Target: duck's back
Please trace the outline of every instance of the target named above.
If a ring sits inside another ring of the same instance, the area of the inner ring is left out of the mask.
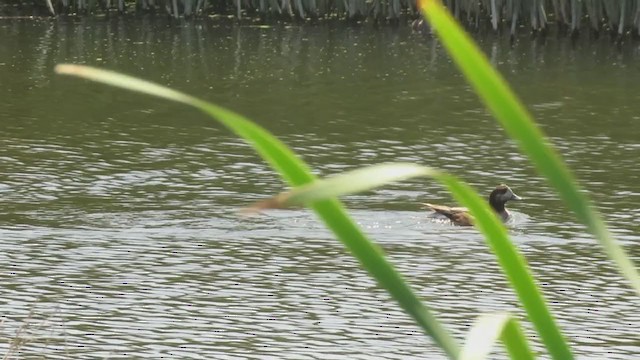
[[[454,224],[462,226],[473,226],[473,219],[468,213],[466,208],[460,207],[451,207],[426,203],[424,203],[425,206],[437,213],[443,215],[451,220]]]

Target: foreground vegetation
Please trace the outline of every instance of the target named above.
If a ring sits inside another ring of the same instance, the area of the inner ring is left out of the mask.
[[[485,236],[487,243],[498,259],[499,263],[551,357],[555,359],[572,359],[572,352],[548,308],[541,292],[534,280],[524,258],[510,239],[501,221],[478,194],[454,176],[438,170],[414,164],[386,164],[369,167],[323,180],[316,179],[307,165],[285,145],[268,132],[240,115],[197,98],[158,85],[117,73],[76,65],[60,65],[55,68],[58,73],[72,75],[172,100],[195,107],[210,115],[248,142],[294,188],[290,191],[276,196],[255,206],[259,208],[282,207],[299,204],[309,205],[334,233],[377,281],[444,351],[452,359],[479,359],[487,357],[496,341],[501,340],[513,359],[530,359],[534,356],[516,319],[508,314],[493,314],[481,316],[468,334],[462,347],[430,310],[416,295],[385,257],[381,249],[369,239],[349,217],[337,196],[367,189],[390,182],[417,176],[428,176],[440,182],[450,190],[456,200],[469,208],[476,219],[477,227]],[[604,223],[561,160],[523,106],[477,48],[438,1],[423,0],[420,6],[436,29],[445,46],[479,95],[502,125],[540,172],[558,192],[567,205],[598,239],[606,252],[635,290],[640,294],[640,278],[634,266],[608,231]]]
[[[301,20],[339,18],[350,20],[398,21],[420,17],[415,0],[346,0],[342,1],[326,0],[41,0],[0,3],[0,9],[4,8],[4,12],[16,15],[30,15],[35,8],[51,15],[105,13],[115,12],[124,13],[145,13],[166,14],[174,18],[195,16],[228,15],[238,18],[249,17],[276,20],[280,19]],[[621,0],[586,0],[582,1],[568,0],[449,0],[444,2],[458,20],[469,28],[478,29],[492,29],[496,31],[507,31],[513,35],[520,29],[525,32],[531,30],[543,33],[552,28],[576,34],[580,31],[614,34],[620,36],[629,33],[640,36],[640,2]]]

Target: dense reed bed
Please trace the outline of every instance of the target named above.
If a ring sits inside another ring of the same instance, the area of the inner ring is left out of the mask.
[[[166,14],[175,18],[196,16],[227,15],[239,18],[249,17],[270,20],[286,19],[291,20],[305,20],[339,18],[349,20],[397,21],[418,18],[415,0],[345,0],[341,1],[327,0],[38,0],[34,3],[52,15],[77,13],[82,14],[117,12],[124,13],[147,13]],[[621,0],[585,0],[581,1],[569,0],[446,0],[445,4],[459,21],[468,28],[477,29],[490,29],[514,34],[519,30],[545,32],[553,26],[562,31],[576,34],[580,31],[589,31],[610,33],[620,35],[630,32],[640,35],[640,1]],[[23,3],[24,8],[33,3]],[[15,3],[10,6],[17,6],[21,3]]]

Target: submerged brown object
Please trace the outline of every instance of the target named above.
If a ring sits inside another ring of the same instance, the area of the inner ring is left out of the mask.
[[[513,200],[521,200],[522,198],[517,195],[505,184],[500,184],[491,193],[488,200],[490,205],[495,212],[500,216],[503,221],[508,221],[510,214],[505,206],[506,202]],[[473,226],[473,217],[469,214],[467,209],[462,207],[451,207],[440,205],[424,203],[425,206],[437,213],[446,216],[453,224],[461,226]]]

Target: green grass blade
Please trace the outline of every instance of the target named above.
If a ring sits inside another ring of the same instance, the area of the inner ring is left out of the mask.
[[[533,163],[539,172],[545,176],[550,184],[554,186],[566,204],[596,237],[609,257],[615,262],[621,272],[628,280],[633,288],[640,294],[640,275],[622,247],[614,240],[601,217],[593,207],[571,173],[561,160],[559,156],[546,139],[527,111],[502,78],[491,66],[483,54],[444,8],[439,1],[429,0],[422,0],[419,5],[424,14],[437,31],[438,35],[455,61],[481,98],[506,130],[510,137],[514,139]],[[565,352],[561,351],[553,357],[561,358]],[[543,339],[552,335],[541,333]]]
[[[58,65],[55,69],[57,73],[77,76],[94,81],[175,101],[192,106],[210,115],[255,147],[258,153],[281,174],[288,183],[295,186],[307,184],[315,179],[306,164],[281,142],[265,130],[247,119],[233,112],[188,95],[143,80],[109,71],[78,65]],[[399,304],[446,353],[451,358],[457,358],[459,351],[459,345],[409,287],[402,277],[385,258],[381,249],[370,241],[350,218],[338,200],[322,200],[314,203],[312,207],[328,228],[330,228],[359,261],[362,265]]]
[[[413,164],[396,163],[379,165],[356,170],[312,183],[277,196],[265,203],[277,202],[279,206],[294,205],[316,201],[329,197],[334,197],[358,191],[364,191],[387,182],[396,181],[418,176],[426,176],[434,178],[446,186],[461,205],[466,206],[474,217],[477,228],[484,234],[487,242],[496,255],[501,266],[533,323],[541,334],[550,351],[564,359],[572,358],[570,350],[566,344],[526,264],[525,260],[510,240],[501,221],[482,198],[466,184],[449,174],[434,169]]]
[[[258,203],[248,209],[250,212],[264,209],[281,208],[303,205],[308,205],[313,202],[369,190],[392,182],[406,180],[414,177],[437,176],[438,170],[410,163],[388,163],[358,169],[321,180],[281,193],[274,197]]]
[[[56,66],[55,71],[60,74],[72,75],[117,87],[150,95],[178,102],[198,108],[216,119],[248,142],[281,174],[285,177],[286,181],[294,185],[301,185],[309,182],[314,179],[306,165],[289,149],[285,145],[262,128],[257,126],[247,119],[235,113],[221,107],[211,104],[199,99],[157,84],[115,72],[80,65],[62,64]]]
[[[620,271],[628,280],[633,288],[640,294],[640,275],[622,247],[612,237],[604,222],[577,183],[574,177],[548,142],[530,115],[496,70],[492,68],[484,55],[438,0],[421,0],[420,6],[428,21],[433,25],[446,48],[480,97],[505,129],[511,138],[515,140],[537,169],[558,192],[566,204],[597,238],[607,254],[617,265]]]
[[[363,191],[386,182],[390,182],[417,176],[429,176],[444,184],[459,203],[467,208],[474,217],[476,226],[484,235],[488,244],[496,256],[501,267],[505,273],[530,319],[540,334],[553,356],[564,359],[571,359],[572,355],[542,296],[527,266],[524,258],[510,240],[502,222],[484,200],[470,187],[452,175],[427,167],[411,164],[398,163],[373,166],[345,173],[326,180],[320,180],[276,197],[264,203],[271,203],[285,200],[280,206],[287,204],[293,205],[305,202],[318,201],[327,197],[333,197],[347,194],[353,191]],[[269,207],[257,205],[257,208]],[[352,184],[360,181],[360,185]]]
[[[510,355],[511,359],[535,359],[535,355],[531,350],[526,340],[526,337],[517,320],[514,318],[506,323],[505,328],[501,336],[501,339]]]
[[[487,314],[479,317],[474,324],[468,333],[462,350],[460,356],[459,360],[480,360],[489,358],[492,349],[497,341],[501,340],[507,349],[512,359],[525,360],[532,360],[535,358],[529,346],[526,338],[517,320],[509,314]]]

